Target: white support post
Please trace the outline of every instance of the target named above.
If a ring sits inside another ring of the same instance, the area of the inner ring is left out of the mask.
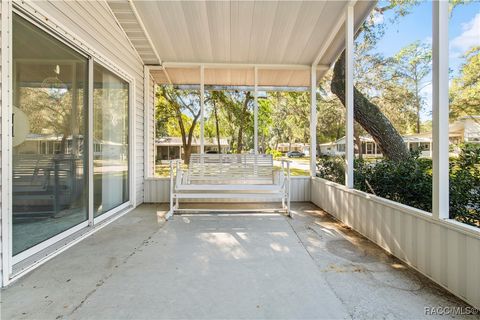
[[[152,142],[154,145],[154,141],[150,141],[151,137],[149,127],[151,123],[152,118],[151,113],[154,107],[149,100],[149,93],[150,75],[150,71],[148,66],[144,66],[144,75],[143,79],[144,93],[144,176],[149,178],[152,174],[154,164],[150,160],[150,152],[149,152]]]
[[[258,155],[258,78],[257,80],[258,74],[258,70],[256,66],[254,68],[254,153]]]
[[[204,103],[205,99],[204,92],[204,65],[201,65],[200,68],[200,153],[203,154],[204,152]]]
[[[88,61],[88,110],[87,114],[88,118],[88,133],[87,137],[88,153],[88,216],[88,224],[92,227],[94,224],[95,213],[94,210],[94,145],[93,133],[94,123],[94,98],[93,94],[94,90],[94,61],[91,56]]]
[[[317,113],[316,88],[316,82],[317,78],[316,73],[316,65],[312,65],[311,70],[311,97],[310,120],[310,176],[312,177],[316,176],[316,144]]]
[[[449,139],[448,135],[449,121],[449,106],[448,53],[449,49],[448,38],[449,4],[447,0],[436,0],[432,2],[433,12],[433,28],[432,32],[433,36],[432,49],[432,97],[433,102],[432,106],[433,134],[433,179],[432,214],[435,219],[449,219]]]
[[[346,42],[345,77],[345,85],[346,117],[346,130],[345,153],[345,185],[349,188],[353,188],[354,182],[353,172],[354,156],[354,109],[353,78],[354,28],[354,9],[353,5],[348,5],[346,9],[347,10],[346,17]]]

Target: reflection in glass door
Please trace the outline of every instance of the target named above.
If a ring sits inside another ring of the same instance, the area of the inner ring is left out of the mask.
[[[128,171],[129,159],[129,106],[129,83],[123,80],[105,68],[95,63],[94,68],[94,109],[93,120],[94,124],[93,133],[94,155],[94,213],[96,217],[128,201],[129,197],[129,175]]]
[[[86,121],[87,117],[88,59],[26,20],[15,14],[13,18],[13,34],[12,38],[13,52],[13,159],[12,167],[13,256],[87,220],[87,153],[86,146],[87,136]]]

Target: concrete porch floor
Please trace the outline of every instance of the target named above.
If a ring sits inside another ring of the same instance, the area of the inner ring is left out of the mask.
[[[309,203],[293,204],[294,219],[275,214],[246,214],[214,215],[202,214],[175,216],[172,221],[164,222],[162,217],[167,207],[162,205],[143,205],[41,266],[2,291],[1,319],[132,319],[183,318],[264,318],[301,319],[314,318],[337,319],[415,319],[422,318],[435,319],[437,316],[426,316],[424,308],[440,306],[455,307],[467,305],[358,234]]]

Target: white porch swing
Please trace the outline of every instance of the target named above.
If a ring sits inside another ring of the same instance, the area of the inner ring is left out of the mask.
[[[282,201],[282,210],[290,217],[290,161],[281,159],[281,167],[279,171],[274,168],[272,155],[258,153],[258,70],[255,65],[254,69],[254,154],[205,154],[204,149],[204,106],[205,98],[204,81],[205,83],[204,65],[200,65],[200,154],[191,154],[188,169],[183,171],[180,166],[180,160],[174,160],[170,162],[170,209],[166,216],[167,220],[175,213],[193,211],[228,211],[224,209],[180,209],[180,200],[217,200],[222,199],[229,202],[239,199],[246,199],[251,200],[268,198],[270,201],[275,200]],[[235,211],[252,211],[250,210],[240,209]],[[257,207],[254,211],[262,210]]]

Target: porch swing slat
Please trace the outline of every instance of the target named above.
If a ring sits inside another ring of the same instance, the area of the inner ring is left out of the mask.
[[[188,170],[181,170],[177,160],[176,178],[173,174],[173,161],[171,165],[171,189],[170,204],[171,208],[168,216],[179,210],[179,199],[260,199],[264,198],[275,199],[280,199],[284,210],[289,214],[290,196],[290,184],[289,161],[283,161],[281,170],[274,170],[272,155],[258,154],[191,154]]]

